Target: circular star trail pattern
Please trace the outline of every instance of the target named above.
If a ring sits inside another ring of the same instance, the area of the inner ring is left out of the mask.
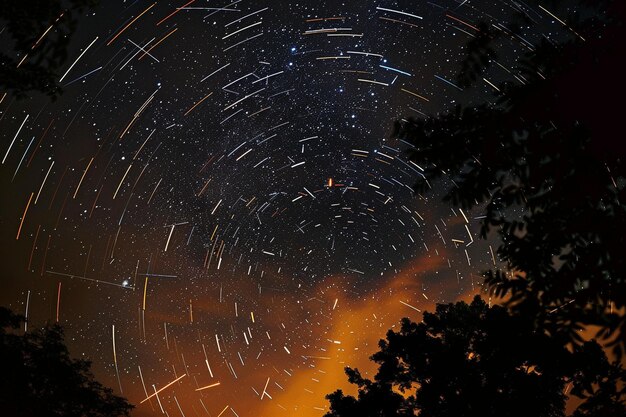
[[[61,82],[65,93],[53,103],[38,96],[20,102],[2,95],[0,124],[2,200],[3,303],[26,315],[32,327],[47,321],[63,323],[73,355],[91,358],[97,377],[136,404],[135,415],[321,415],[327,407],[324,395],[344,384],[343,366],[366,365],[378,339],[404,315],[418,320],[420,311],[479,292],[481,279],[470,272],[483,270],[497,263],[489,242],[476,242],[481,213],[465,212],[441,202],[441,184],[433,184],[429,195],[416,195],[411,188],[423,169],[405,158],[408,144],[389,138],[394,120],[436,114],[458,103],[491,101],[499,81],[525,82],[513,69],[518,58],[533,47],[531,42],[559,28],[550,15],[517,3],[452,1],[274,2],[245,0],[217,3],[198,0],[187,2],[109,2],[83,16],[71,46]],[[502,57],[473,89],[463,90],[454,81],[465,43],[476,35],[478,21],[486,21],[507,34],[499,41]],[[508,30],[506,17],[518,11],[547,26],[546,33],[514,34]]]

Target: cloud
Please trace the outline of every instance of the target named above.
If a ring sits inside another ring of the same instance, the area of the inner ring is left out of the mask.
[[[320,417],[327,409],[328,403],[324,396],[339,388],[354,395],[356,389],[348,383],[343,369],[347,366],[359,368],[364,375],[372,377],[377,366],[368,359],[378,348],[378,341],[383,338],[388,330],[398,325],[401,318],[408,317],[414,320],[421,320],[421,311],[434,309],[436,303],[444,301],[436,298],[435,293],[451,293],[454,280],[446,279],[440,280],[442,288],[431,288],[432,297],[424,293],[422,277],[444,269],[447,265],[444,251],[438,250],[439,256],[426,254],[407,263],[400,273],[383,277],[380,283],[365,294],[356,296],[350,290],[354,283],[341,276],[332,276],[319,285],[318,292],[327,312],[328,322],[318,327],[325,330],[316,335],[321,342],[319,350],[305,353],[309,367],[303,367],[295,373],[283,391],[274,386],[271,390],[272,399],[263,398],[265,405],[259,409],[259,416],[279,416],[281,411],[304,417]],[[444,300],[450,302],[460,298],[469,299],[473,296],[468,292],[458,293],[455,299]]]

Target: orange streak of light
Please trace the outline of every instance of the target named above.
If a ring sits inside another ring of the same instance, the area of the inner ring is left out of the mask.
[[[219,386],[220,384],[220,382],[216,382],[218,383],[211,384],[204,387],[199,388],[194,391],[199,391],[214,387]]]
[[[39,147],[46,135],[49,129],[53,123],[54,121],[54,119],[52,119],[42,135],[35,148],[35,149],[31,155],[26,166],[29,167]]]
[[[27,269],[27,271],[30,271],[31,266],[34,252],[38,238],[39,232],[40,232],[41,224],[38,227],[31,251],[31,252]]]
[[[396,23],[403,24],[414,27],[419,28],[421,27],[417,25],[407,22],[402,21],[395,19],[384,17],[380,16],[379,19]]]
[[[325,21],[338,20],[345,20],[345,17],[331,17],[329,18],[318,18],[308,19],[304,21],[308,23],[313,22]]]
[[[158,26],[165,21],[176,14],[181,10],[193,3],[196,0],[192,0],[190,1],[181,7],[178,8],[170,14],[164,18],[156,24]]]
[[[199,105],[205,100],[213,94],[213,92],[211,92],[208,94],[203,98],[193,105],[184,115],[185,116],[188,114],[195,108]]]
[[[137,20],[144,14],[157,4],[155,2],[141,13],[137,16],[129,23],[123,28],[108,42],[107,41],[107,46],[108,46],[112,43],[127,29]]]
[[[21,219],[20,225],[17,232],[16,239],[17,240],[19,239],[24,221],[31,202],[34,195],[34,191],[33,193],[32,191],[24,211],[23,215]]]
[[[96,204],[97,202],[99,197],[102,190],[102,188],[100,188],[97,194],[92,206],[89,214],[89,218],[91,218],[94,208],[95,210]]]
[[[143,299],[142,310],[144,310],[145,312],[146,304],[146,298],[148,281],[148,277],[146,275],[145,280],[144,288]]]
[[[172,385],[180,380],[186,376],[187,376],[187,374],[183,374],[182,376],[176,379],[163,387],[140,402],[140,404],[141,404],[148,400],[159,393]]]
[[[82,183],[94,159],[93,157],[92,157],[84,171],[74,193],[73,198],[74,199],[76,198],[77,194]]]
[[[480,30],[476,27],[462,20],[448,14],[446,14],[446,18],[447,17],[465,25],[471,28],[476,31],[478,31]]]
[[[226,405],[226,406],[220,413],[217,417],[219,417],[228,409],[229,405]]]
[[[58,287],[57,303],[56,312],[56,321],[58,324],[59,320],[59,311],[60,305],[61,287],[61,282],[59,282]]]
[[[407,90],[403,88],[400,89],[405,92],[421,99],[427,101],[425,102],[429,102],[429,99],[411,91]]]
[[[140,60],[144,57],[157,46],[161,43],[167,38],[172,35],[172,34],[178,30],[178,28],[174,28],[173,30],[166,35],[160,40],[146,51],[137,59]]]

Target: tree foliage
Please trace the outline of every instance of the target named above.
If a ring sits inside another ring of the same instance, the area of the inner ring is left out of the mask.
[[[581,400],[572,417],[626,417],[626,373],[619,361],[626,344],[626,263],[622,253],[626,238],[624,148],[618,138],[623,128],[618,102],[625,94],[621,64],[623,49],[618,39],[626,39],[626,2],[615,0],[565,2],[556,0],[548,6],[560,11],[571,11],[562,27],[565,33],[538,42],[515,69],[515,80],[498,84],[495,103],[456,107],[442,114],[421,119],[404,119],[396,122],[393,136],[413,145],[408,157],[423,169],[414,189],[419,193],[427,192],[435,179],[448,178],[451,186],[445,190],[445,199],[458,207],[484,209],[481,237],[498,237],[501,268],[485,272],[486,284],[493,293],[505,300],[504,306],[489,307],[478,297],[470,304],[438,305],[435,313],[425,313],[421,324],[404,319],[398,332],[391,330],[371,359],[379,365],[373,380],[363,377],[357,369],[346,369],[350,381],[359,388],[356,398],[339,390],[327,396],[331,408],[326,417],[378,416],[463,417],[564,416],[567,394]],[[487,24],[476,24],[480,32],[469,42],[457,81],[466,88],[479,80],[495,59],[499,34]],[[618,360],[611,362],[598,342],[582,339],[582,330],[591,325],[600,329],[596,336],[613,348]],[[512,33],[532,25],[527,16],[520,16],[521,26],[510,28]]]
[[[357,369],[346,369],[350,382],[358,386],[358,397],[346,395],[340,390],[328,395],[330,410],[325,417],[405,417],[409,416],[432,417],[559,417],[565,415],[566,387],[571,385],[573,394],[585,400],[573,416],[626,416],[626,391],[621,383],[625,375],[623,368],[609,362],[601,347],[595,342],[587,342],[568,351],[561,341],[537,329],[531,319],[510,314],[505,307],[498,306],[490,307],[478,295],[469,306],[464,302],[437,306],[435,313],[425,312],[422,323],[416,323],[404,318],[399,331],[390,330],[379,344],[380,350],[370,358],[380,366],[372,381],[363,377]]]
[[[486,283],[496,295],[507,298],[509,307],[521,314],[533,315],[550,335],[565,334],[572,342],[581,343],[580,330],[587,325],[600,326],[598,336],[613,346],[618,356],[626,346],[626,259],[622,254],[626,239],[626,174],[623,163],[626,153],[618,138],[623,129],[619,107],[611,97],[620,100],[624,91],[623,74],[618,71],[624,53],[618,40],[626,37],[626,2],[607,0],[599,3],[605,8],[600,11],[583,7],[577,1],[571,9],[581,8],[589,17],[570,24],[559,42],[543,39],[521,62],[516,70],[522,82],[505,82],[499,85],[496,103],[457,108],[436,117],[397,121],[393,135],[411,143],[410,158],[425,169],[415,188],[419,192],[427,191],[432,180],[445,176],[453,180],[445,199],[464,208],[483,207],[482,238],[493,232],[500,236],[498,252],[504,268],[486,272]],[[493,55],[488,34],[482,34],[474,40],[461,74],[468,83],[477,78]]]
[[[25,97],[28,92],[35,91],[43,93],[55,98],[62,91],[58,81],[60,77],[59,71],[67,59],[67,49],[72,36],[76,29],[80,15],[86,8],[95,6],[100,0],[10,0],[0,2],[0,22],[3,28],[3,44],[11,48],[0,49],[0,91],[10,93],[19,98]]]
[[[24,319],[7,309],[0,307],[0,359],[3,376],[0,380],[0,414],[9,417],[31,417],[48,416],[71,417],[103,417],[128,416],[133,406],[124,398],[114,395],[112,390],[101,385],[94,377],[90,370],[90,362],[71,358],[64,342],[63,329],[57,324],[22,334],[17,331]]]

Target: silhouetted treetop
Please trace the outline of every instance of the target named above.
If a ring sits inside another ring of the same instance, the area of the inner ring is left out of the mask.
[[[105,387],[95,380],[90,370],[90,362],[71,358],[64,341],[63,331],[60,326],[54,325],[22,334],[18,330],[24,318],[13,313],[6,308],[0,307],[0,359],[3,376],[0,380],[0,414],[9,417],[31,417],[48,416],[71,417],[103,417],[128,416],[133,406],[124,398],[114,395],[111,389]]]
[[[409,157],[424,169],[415,189],[425,193],[433,180],[445,176],[453,180],[445,199],[464,208],[484,207],[481,236],[485,237],[492,231],[500,236],[499,254],[505,269],[486,272],[486,281],[496,295],[508,297],[508,306],[521,313],[534,315],[549,333],[581,342],[580,331],[584,325],[600,325],[599,337],[611,342],[618,355],[626,345],[626,321],[622,310],[626,307],[626,260],[622,253],[626,240],[626,208],[622,203],[626,197],[625,147],[618,138],[623,128],[621,107],[616,104],[626,91],[620,70],[623,53],[619,39],[626,39],[626,3],[617,1],[602,2],[606,13],[584,19],[575,25],[577,31],[560,42],[544,40],[538,43],[516,69],[522,81],[500,83],[496,103],[467,107],[459,106],[437,117],[397,121],[393,135],[413,144]],[[471,42],[484,43],[474,47],[487,51],[489,43],[479,37]]]
[[[0,36],[5,46],[0,52],[0,91],[10,93],[19,98],[25,97],[28,92],[35,91],[43,93],[55,98],[61,91],[58,72],[67,59],[67,49],[72,36],[76,29],[80,15],[86,8],[95,6],[100,0],[22,0],[12,1],[8,0],[0,2],[0,22],[5,29]]]
[[[358,397],[347,396],[340,390],[328,395],[330,410],[325,417],[413,416],[428,417],[524,417],[565,416],[566,387],[571,384],[573,394],[585,400],[577,411],[576,416],[587,416],[590,410],[614,410],[614,416],[626,415],[626,393],[620,383],[624,376],[624,370],[618,365],[611,365],[599,345],[594,342],[586,342],[570,351],[558,340],[535,328],[532,318],[511,315],[503,306],[490,307],[478,296],[471,303],[439,304],[434,313],[425,312],[421,324],[403,318],[399,331],[390,330],[379,344],[380,350],[371,357],[380,366],[373,380],[366,379],[355,369],[346,368],[350,383],[358,385]]]

